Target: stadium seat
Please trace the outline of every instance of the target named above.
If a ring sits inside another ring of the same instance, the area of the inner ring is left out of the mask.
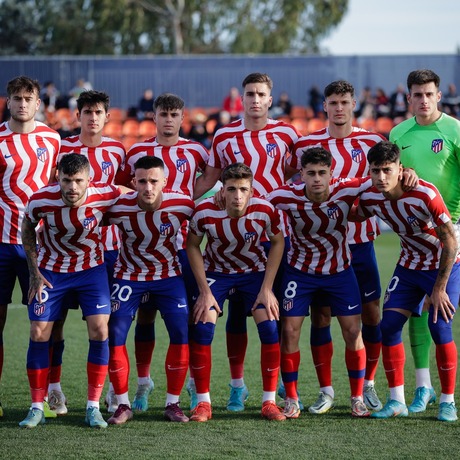
[[[155,136],[156,134],[156,125],[154,121],[152,120],[144,120],[140,122],[139,127],[139,136],[142,140],[150,138]]]
[[[310,133],[323,129],[327,127],[327,121],[319,118],[312,118],[308,123],[308,132]]]
[[[110,119],[110,120],[104,127],[103,131],[103,135],[117,140],[121,140],[123,136],[123,123],[120,121],[118,121]]]
[[[294,105],[292,108],[290,115],[291,118],[304,118],[306,119],[308,114],[307,109],[306,107],[298,105]]]
[[[378,117],[376,121],[375,127],[375,131],[387,137],[394,125],[393,121],[391,118],[387,117]]]
[[[110,117],[110,121],[115,121],[122,122],[125,120],[126,114],[124,110],[120,108],[116,107],[113,107],[109,109]]]
[[[123,123],[122,132],[123,137],[139,137],[139,122],[136,120],[132,119],[128,119]]]
[[[309,134],[309,123],[307,119],[303,118],[293,118],[291,122],[292,125],[304,136],[308,134]]]
[[[376,123],[375,119],[371,118],[363,118],[359,123],[359,127],[368,131],[375,131],[375,127]]]

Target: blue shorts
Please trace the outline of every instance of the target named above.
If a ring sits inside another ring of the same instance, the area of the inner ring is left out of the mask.
[[[265,270],[261,272],[254,272],[238,274],[224,274],[217,272],[206,272],[206,277],[212,293],[223,312],[224,301],[228,299],[231,294],[235,293],[241,301],[237,307],[236,312],[250,317],[252,308],[262,285],[265,274]],[[229,303],[229,311],[232,311],[232,305]]]
[[[314,297],[322,299],[321,305],[330,305],[333,316],[349,316],[361,314],[362,308],[359,290],[356,277],[353,270],[350,268],[336,274],[328,275],[314,275],[303,272],[286,264],[282,284],[282,297],[280,303],[280,316],[295,316],[297,317],[309,315],[309,307]]]
[[[113,277],[115,263],[118,257],[118,250],[111,250],[109,251],[104,251],[104,265],[106,269],[108,280],[109,286],[111,285]],[[69,309],[76,310],[79,308],[79,304],[73,293],[69,292],[65,297],[63,303],[64,309]]]
[[[0,243],[0,305],[9,305],[12,301],[12,296],[17,276],[20,284],[22,295],[22,303],[27,306],[29,283],[29,272],[24,249],[22,245],[4,243]]]
[[[82,310],[83,316],[110,314],[110,293],[105,266],[103,264],[96,267],[83,271],[71,273],[58,273],[43,269],[40,270],[42,274],[53,286],[53,288],[44,288],[41,303],[35,299],[29,306],[29,319],[32,321],[55,321],[61,319],[62,315],[62,309],[65,308],[64,302],[65,296],[70,294],[76,299]]]
[[[415,316],[420,316],[422,311],[423,303],[422,301],[425,295],[430,296],[435,282],[438,275],[438,270],[411,270],[398,265],[397,266],[386,290],[384,298],[383,309],[401,309],[410,311]],[[447,284],[446,291],[452,304],[457,308],[460,294],[460,262],[453,266],[452,271]]]
[[[352,259],[351,265],[357,278],[361,296],[362,304],[379,299],[381,296],[381,287],[377,261],[373,242],[364,242],[366,243],[352,244],[349,246],[351,251]]]
[[[138,308],[142,301],[149,297],[149,301],[161,312],[162,316],[168,313],[173,313],[188,318],[189,311],[186,292],[184,282],[182,276],[177,276],[166,279],[150,281],[133,281],[114,278],[112,286],[111,303],[112,316],[129,316],[134,317]]]

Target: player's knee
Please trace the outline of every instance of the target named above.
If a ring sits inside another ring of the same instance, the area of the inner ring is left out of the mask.
[[[215,323],[204,323],[200,321],[192,328],[192,333],[191,338],[197,343],[201,345],[211,345],[214,336],[215,328]]]
[[[401,313],[391,310],[385,310],[382,321],[380,325],[382,336],[382,344],[388,346],[399,344],[402,340],[402,330],[404,325],[407,320],[407,317]]]
[[[258,331],[260,340],[262,344],[273,344],[279,342],[278,331],[276,321],[265,320],[257,324]]]
[[[163,318],[167,330],[170,338],[170,343],[175,344],[188,344],[188,317],[185,315],[170,314],[166,314]]]
[[[156,312],[157,311],[152,308],[143,307],[138,309],[137,318],[137,323],[142,325],[146,325],[154,323],[156,316]]]
[[[310,309],[311,319],[312,326],[319,328],[323,328],[329,326],[331,323],[331,317],[330,310],[325,308],[319,307],[314,307]]]
[[[446,323],[438,314],[438,319],[436,323],[433,323],[432,318],[430,313],[430,317],[428,322],[431,336],[435,344],[439,345],[449,343],[453,340],[452,329],[452,322]]]
[[[380,309],[379,300],[370,302],[363,304],[361,317],[363,324],[370,326],[377,326],[380,322]]]

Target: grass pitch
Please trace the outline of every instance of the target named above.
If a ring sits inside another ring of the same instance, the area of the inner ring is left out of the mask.
[[[0,458],[11,459],[62,458],[67,459],[128,459],[137,460],[157,458],[180,459],[277,459],[293,457],[303,459],[402,459],[459,458],[459,423],[448,424],[436,421],[437,403],[419,416],[390,420],[354,419],[350,416],[348,379],[344,362],[343,341],[336,321],[333,327],[334,344],[333,379],[336,396],[336,408],[327,414],[318,417],[304,411],[299,419],[278,423],[265,421],[260,417],[261,394],[261,380],[259,368],[259,346],[256,329],[250,320],[245,382],[251,391],[245,412],[235,414],[225,411],[228,390],[229,374],[225,348],[224,319],[218,321],[213,348],[213,368],[212,381],[213,419],[207,423],[174,424],[163,420],[162,413],[165,396],[165,375],[163,366],[168,340],[162,320],[157,321],[157,342],[152,367],[155,389],[150,399],[150,408],[146,413],[136,414],[133,421],[119,427],[111,426],[107,430],[94,431],[84,425],[86,393],[86,361],[88,342],[85,324],[80,318],[80,312],[71,311],[65,327],[66,345],[64,356],[62,384],[69,406],[69,415],[47,421],[46,425],[30,430],[19,429],[18,424],[26,415],[30,402],[25,364],[28,342],[29,324],[25,307],[15,305],[10,307],[4,336],[5,362],[0,389],[0,399],[3,404],[5,415],[0,421]],[[301,347],[302,360],[300,371],[299,390],[306,407],[317,398],[318,387],[309,349],[309,318],[304,323]],[[377,239],[376,247],[383,287],[387,284],[394,268],[399,250],[398,238],[390,233],[385,233]],[[406,399],[411,402],[415,382],[410,350],[406,346]],[[376,387],[381,398],[385,401],[387,390],[382,364],[377,372]],[[432,348],[432,380],[438,395],[440,390]],[[136,372],[133,364],[130,382],[131,398],[135,392]],[[131,363],[134,363],[132,329],[128,341]],[[189,399],[185,389],[181,397],[183,409],[188,407]],[[460,324],[454,322],[455,336],[459,336]]]

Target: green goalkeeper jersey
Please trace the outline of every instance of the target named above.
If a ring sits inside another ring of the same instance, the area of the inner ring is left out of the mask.
[[[413,168],[419,177],[434,184],[438,189],[444,200],[454,223],[460,219],[460,121],[443,113],[437,121],[427,126],[422,126],[416,123],[415,117],[404,121],[394,127],[390,133],[390,140],[399,146],[401,153],[401,161],[404,167]]]

